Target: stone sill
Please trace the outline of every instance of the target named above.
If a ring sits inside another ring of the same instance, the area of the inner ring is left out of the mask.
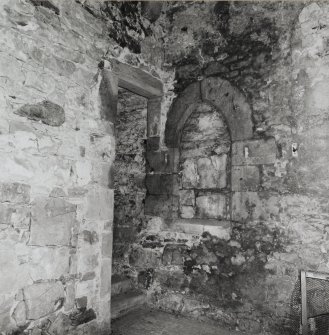
[[[214,236],[227,240],[231,239],[230,238],[231,228],[231,222],[226,220],[204,219],[175,219],[166,224],[166,231],[181,233],[197,235],[201,235],[205,232],[207,232]]]

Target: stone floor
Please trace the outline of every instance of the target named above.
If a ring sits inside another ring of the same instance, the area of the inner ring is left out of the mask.
[[[146,307],[138,310],[131,312],[123,317],[114,321],[112,325],[112,335],[241,335],[244,333],[221,329],[211,324],[200,322],[186,318],[176,316],[165,312],[147,309]]]

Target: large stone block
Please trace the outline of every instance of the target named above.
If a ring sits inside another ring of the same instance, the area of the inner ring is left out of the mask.
[[[48,100],[43,101],[35,104],[30,104],[32,105],[27,104],[18,109],[15,113],[21,116],[24,116],[31,120],[40,121],[48,125],[53,126],[58,126],[62,125],[65,121],[65,114],[64,109],[60,106]]]
[[[260,176],[259,167],[257,166],[233,166],[232,169],[232,175],[231,179],[232,183],[232,191],[257,191],[260,186]]]
[[[57,281],[58,282],[37,283],[30,286],[24,288],[24,299],[26,306],[27,319],[31,320],[35,320],[45,316],[55,311],[61,307],[63,303],[64,299],[64,288],[61,282]]]
[[[2,183],[4,184],[0,184],[0,202],[4,202],[23,203],[29,203],[30,199],[30,191],[31,187],[29,185],[18,183]]]
[[[203,218],[216,219],[221,218],[225,218],[226,214],[226,196],[222,194],[209,194],[205,195],[202,195],[197,197],[196,199],[197,217]]]
[[[277,148],[274,137],[267,140],[255,140],[232,142],[232,165],[251,165],[274,164],[277,157]]]
[[[112,221],[113,217],[114,195],[112,189],[105,188],[101,187],[94,187],[89,190],[87,200],[87,205],[86,218],[92,220],[107,220]]]
[[[76,205],[71,204],[60,198],[40,198],[35,200],[32,209],[31,234],[29,243],[30,245],[49,246],[59,245],[60,246],[69,246],[71,243],[72,229],[76,222]]]
[[[221,189],[226,187],[227,183],[227,173],[226,169],[227,165],[227,155],[223,155],[219,156],[204,157],[196,159],[188,159],[183,163],[182,180],[182,184],[183,188],[213,189]]]

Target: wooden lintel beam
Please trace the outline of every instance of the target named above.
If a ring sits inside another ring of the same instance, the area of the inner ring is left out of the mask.
[[[111,66],[111,70],[118,78],[118,86],[126,89],[132,92],[147,98],[157,97],[161,97],[163,94],[163,85],[161,81],[150,74],[138,68],[133,67],[127,64],[122,63],[116,60],[112,59],[110,62]]]

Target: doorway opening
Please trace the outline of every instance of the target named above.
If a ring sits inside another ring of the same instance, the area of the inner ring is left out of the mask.
[[[145,218],[144,213],[144,205],[146,193],[145,182],[145,162],[147,115],[147,99],[131,92],[125,89],[120,88],[118,92],[118,105],[115,129],[116,137],[116,154],[114,164],[114,216],[113,227],[114,231],[113,246],[113,273],[119,273],[123,271],[122,266],[129,266],[129,248],[134,241],[138,232]]]

